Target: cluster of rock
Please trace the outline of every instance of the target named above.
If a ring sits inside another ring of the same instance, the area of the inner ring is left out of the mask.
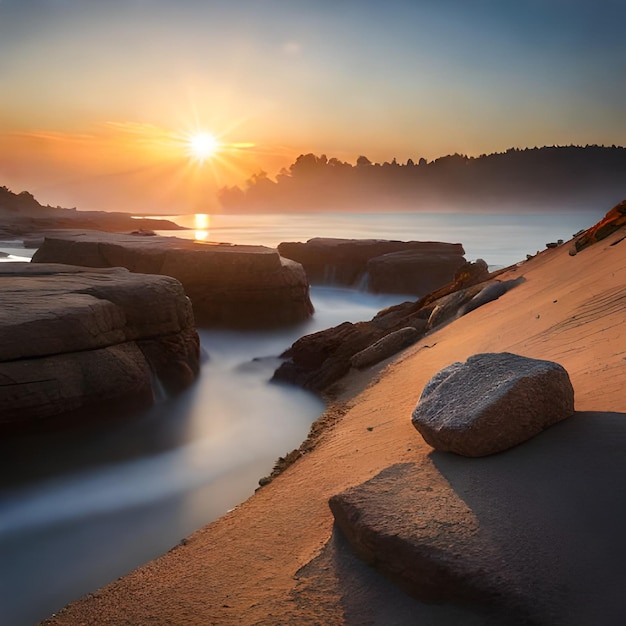
[[[427,332],[473,310],[478,307],[501,296],[520,282],[521,278],[505,281],[496,280],[496,274],[490,274],[484,261],[480,260],[473,263],[464,263],[457,271],[452,283],[414,302],[407,302],[385,309],[368,321],[354,323],[346,322],[339,325],[301,338],[281,355],[284,361],[274,374],[275,380],[293,383],[319,393],[323,392],[349,372],[352,367],[363,369],[389,357],[420,339]]]
[[[91,267],[123,267],[133,272],[171,276],[181,282],[192,303],[196,322],[202,325],[242,328],[248,327],[259,328],[296,323],[309,317],[313,312],[307,278],[300,264],[280,256],[276,250],[267,247],[223,244],[204,244],[173,237],[139,237],[131,235],[77,231],[66,231],[48,236],[32,258],[35,263],[62,263]]]
[[[429,603],[454,603],[487,606],[494,615],[507,616],[506,623],[534,623],[533,612],[540,609],[535,587],[537,573],[531,562],[513,546],[506,557],[502,545],[494,541],[493,530],[501,530],[502,522],[494,522],[494,528],[485,529],[487,522],[480,519],[433,463],[425,459],[421,462],[392,465],[370,480],[332,497],[329,502],[335,521],[357,555],[414,597]],[[528,440],[550,426],[574,414],[574,393],[568,374],[559,364],[507,353],[474,355],[464,363],[455,363],[437,373],[425,387],[412,416],[413,424],[427,442],[438,450],[474,457],[499,453]],[[471,468],[458,465],[460,461],[452,464],[458,475],[465,475]]]
[[[570,250],[570,255],[573,256],[585,248],[605,238],[626,224],[626,199],[615,206],[607,213],[603,219],[592,227],[577,234]]]
[[[301,264],[265,247],[199,243],[170,237],[144,236],[87,231],[62,231],[48,234],[33,258],[33,268],[27,271],[17,264],[4,268],[4,276],[12,281],[6,297],[22,289],[20,283],[28,282],[34,302],[36,289],[60,295],[52,306],[45,298],[0,329],[18,339],[26,328],[38,330],[30,338],[30,345],[38,344],[38,351],[7,340],[3,361],[25,363],[32,358],[47,357],[37,362],[39,368],[63,354],[64,363],[85,361],[97,354],[89,367],[102,372],[102,384],[108,381],[107,393],[87,382],[84,389],[58,392],[66,399],[53,402],[51,389],[60,382],[48,383],[40,401],[34,402],[30,419],[46,418],[46,413],[72,412],[92,404],[93,398],[109,398],[98,405],[102,408],[115,402],[129,406],[148,402],[154,393],[147,373],[153,372],[171,389],[183,388],[197,373],[197,336],[193,323],[234,328],[279,326],[301,321],[313,313],[307,282],[323,279],[330,266],[340,281],[350,285],[367,271],[375,288],[378,280],[388,281],[385,290],[413,291],[454,278],[451,284],[415,302],[407,302],[379,313],[369,322],[347,323],[301,338],[282,356],[287,359],[275,373],[275,379],[289,381],[321,393],[351,369],[369,367],[417,341],[425,332],[504,293],[512,284],[494,281],[483,261],[466,264],[460,244],[313,239],[306,244],[281,244],[279,249],[306,262],[307,275]],[[172,317],[185,323],[148,333],[156,311],[170,311],[172,300],[187,313]],[[121,368],[125,358],[128,371],[122,384],[105,368]],[[23,397],[4,416],[10,423],[22,410]],[[390,271],[392,276],[405,276],[394,283],[386,272],[404,265],[406,272]],[[168,294],[155,287],[160,277],[172,277],[159,285],[168,285]],[[109,272],[88,272],[87,268],[126,268]],[[78,296],[73,285],[84,286],[90,281],[96,281]],[[83,329],[74,336],[67,333],[66,325]],[[125,314],[111,312],[120,301]],[[98,307],[89,299],[106,284],[98,294]],[[129,319],[133,320],[130,328],[117,328]],[[21,382],[23,390],[32,389],[31,383]],[[52,333],[54,324],[61,324],[61,331]],[[79,380],[73,373],[67,380]]]
[[[303,247],[309,276],[300,264],[267,247],[199,243],[171,237],[145,236],[141,228],[135,235],[88,231],[66,230],[47,233],[28,271],[17,265],[7,266],[3,275],[12,281],[6,296],[22,289],[21,284],[28,281],[32,301],[38,288],[42,294],[53,292],[57,297],[53,305],[45,298],[3,326],[1,331],[19,339],[26,328],[35,330],[27,344],[7,340],[3,358],[14,369],[37,357],[37,368],[45,368],[56,359],[62,358],[66,370],[69,362],[80,363],[85,372],[98,371],[102,375],[84,378],[82,392],[72,386],[80,380],[73,369],[64,383],[50,377],[43,390],[23,379],[20,388],[39,398],[28,411],[22,413],[26,395],[21,393],[4,414],[5,422],[11,422],[21,414],[29,421],[45,418],[49,414],[71,413],[96,404],[102,409],[116,403],[130,406],[147,404],[154,394],[148,373],[153,372],[172,390],[188,384],[197,372],[197,338],[193,323],[234,328],[279,326],[302,321],[313,313],[307,284],[321,277],[322,267],[333,267],[341,281],[350,285],[364,272],[369,272],[374,289],[414,291],[447,281],[457,272],[457,286],[488,277],[486,264],[465,264],[460,244],[376,241],[312,240],[306,244],[281,244],[281,250]],[[343,376],[350,367],[366,368],[416,341],[432,325],[428,319],[437,306],[423,300],[386,310],[369,322],[342,325],[301,339],[293,348],[293,359],[276,373],[276,379],[287,379],[319,392]],[[167,311],[182,298],[178,306],[186,310],[184,326],[149,331],[156,311]],[[126,268],[108,272],[90,272],[85,268]],[[122,303],[123,314],[113,312],[111,302]],[[169,285],[170,293],[162,293],[155,284]],[[60,401],[52,398],[54,388],[60,385]],[[67,331],[72,326],[83,330],[74,335]],[[98,306],[92,301],[98,287]],[[172,277],[159,284],[159,277]],[[187,294],[194,308],[191,314]],[[83,289],[78,297],[75,287]],[[123,325],[132,319],[129,329]]]
[[[361,286],[372,292],[378,292],[423,295],[451,282],[457,270],[465,263],[464,250],[461,244],[456,243],[354,239],[322,238],[312,238],[305,243],[297,242],[282,242],[277,248],[281,255],[302,264],[311,284],[333,284],[353,287]]]
[[[94,417],[152,405],[161,385],[168,392],[180,391],[192,383],[199,372],[199,340],[190,303],[178,281],[165,276],[136,275],[121,268],[91,269],[55,264],[3,263],[0,269],[0,428],[39,424],[59,416]]]

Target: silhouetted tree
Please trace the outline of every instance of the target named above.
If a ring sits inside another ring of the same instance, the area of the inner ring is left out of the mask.
[[[417,167],[411,158],[403,166],[394,159],[379,165],[361,154],[356,161],[356,166],[325,155],[301,154],[288,169],[283,168],[272,182],[264,171],[254,175],[247,181],[244,191],[235,186],[220,190],[219,199],[226,208],[241,210],[321,210],[345,207],[383,210],[388,207],[408,206],[417,210],[422,206],[431,210],[440,205],[484,207],[488,204],[503,209],[510,205],[530,207],[544,205],[561,206],[584,205],[592,202],[613,205],[626,197],[626,149],[620,147],[589,146],[558,146],[521,149],[514,147],[500,153],[482,154],[478,158],[457,153],[440,157],[430,162],[420,157]]]

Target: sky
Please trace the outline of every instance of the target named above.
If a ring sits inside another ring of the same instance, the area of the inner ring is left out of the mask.
[[[303,153],[324,154],[354,163],[360,154],[376,162],[437,157],[455,153],[477,156],[514,147],[584,144],[626,145],[626,4],[621,0],[357,0],[0,0],[0,183],[17,192],[28,189],[41,203],[90,210],[113,210],[161,214],[217,211],[215,192],[222,186],[239,185],[261,170],[272,177]],[[219,142],[211,157],[193,150],[198,133],[208,133]]]

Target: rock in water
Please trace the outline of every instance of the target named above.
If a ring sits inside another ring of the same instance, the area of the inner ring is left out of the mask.
[[[458,251],[451,246],[456,244],[446,244],[451,248],[442,252],[413,250],[405,250],[387,254],[370,259],[367,264],[367,268],[369,275],[369,290],[375,292],[425,295],[453,281],[457,270],[466,263],[462,250]],[[442,248],[447,245],[442,243]]]
[[[133,272],[171,276],[181,283],[192,302],[196,321],[202,325],[236,328],[258,328],[293,324],[309,317],[314,312],[309,295],[308,281],[303,268],[299,263],[281,257],[275,249],[265,247],[224,244],[204,244],[173,237],[145,237],[97,232],[67,231],[62,233],[46,236],[42,245],[33,257],[33,262],[60,263],[91,267],[124,267]]]
[[[123,268],[91,269],[52,264],[0,263],[0,429],[31,427],[69,415],[89,419],[96,413],[112,415],[152,404],[156,391],[153,384],[156,378],[170,392],[180,391],[194,381],[199,371],[199,339],[195,327],[190,303],[178,281],[166,276],[134,274]]]
[[[365,239],[312,238],[305,243],[295,242],[283,242],[277,247],[281,255],[302,264],[311,284],[337,284],[351,286],[358,286],[364,277],[368,277],[367,290],[374,292],[398,293],[423,295],[452,281],[458,268],[465,264],[463,246],[457,243]]]
[[[464,363],[454,363],[437,373],[426,385],[412,416],[412,423],[427,443],[437,449],[471,457],[483,456],[503,451],[529,439],[555,423],[574,414],[574,392],[566,370],[557,363],[529,358],[509,353],[487,353],[472,356]]]

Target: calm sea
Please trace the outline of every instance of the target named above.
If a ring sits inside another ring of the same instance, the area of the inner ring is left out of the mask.
[[[275,460],[297,446],[305,437],[311,423],[324,408],[318,398],[302,390],[268,382],[278,362],[276,356],[302,335],[346,321],[368,320],[379,310],[403,299],[398,296],[368,294],[329,285],[311,289],[316,312],[311,321],[285,330],[268,332],[232,332],[200,330],[202,346],[207,355],[197,384],[176,398],[164,398],[150,411],[105,425],[89,426],[72,433],[50,434],[0,442],[0,475],[3,482],[0,511],[0,602],[3,624],[29,625],[56,611],[70,601],[101,586],[168,550],[191,532],[225,513],[252,494],[259,478],[270,473]],[[494,215],[443,214],[215,216],[180,216],[174,219],[191,229],[175,235],[202,240],[275,246],[282,241],[303,241],[316,236],[434,240],[464,243],[467,259],[483,258],[493,267],[512,264],[545,247],[547,242],[570,238],[572,234],[597,222],[601,214],[580,212],[572,214]],[[31,254],[0,242],[0,249],[18,256]]]
[[[545,244],[560,239],[567,241],[575,233],[597,222],[605,213],[596,211],[580,211],[569,213],[544,211],[524,214],[413,213],[359,214],[234,215],[192,215],[170,216],[175,222],[191,230],[176,232],[176,236],[208,241],[267,245],[274,248],[283,241],[305,241],[313,237],[369,238],[405,240],[458,242],[464,245],[467,260],[482,258],[490,265],[509,265],[525,259],[527,254],[533,254],[545,248]],[[170,230],[158,234],[173,234]]]

